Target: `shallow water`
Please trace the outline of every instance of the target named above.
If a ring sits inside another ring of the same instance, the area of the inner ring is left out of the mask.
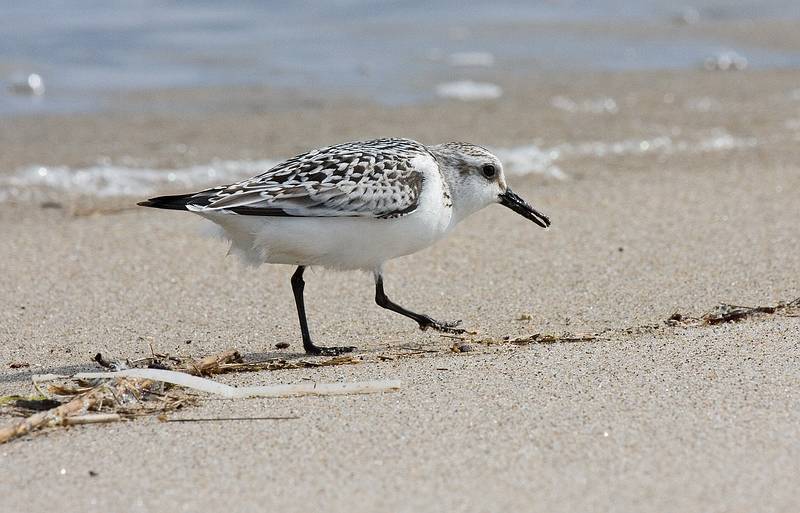
[[[71,112],[115,108],[104,94],[110,91],[195,87],[250,85],[339,93],[391,103],[407,103],[435,98],[437,84],[474,79],[474,68],[509,70],[519,63],[526,63],[524,72],[553,69],[652,69],[701,67],[708,57],[728,50],[744,56],[751,67],[795,67],[800,65],[800,55],[755,47],[734,46],[710,37],[680,39],[657,37],[631,39],[612,30],[584,32],[557,29],[564,23],[589,22],[595,25],[644,22],[659,24],[692,23],[709,20],[800,17],[795,0],[741,1],[697,0],[688,5],[661,0],[596,0],[545,2],[502,1],[461,3],[451,0],[437,2],[372,0],[339,0],[327,2],[251,2],[244,0],[209,0],[184,4],[163,0],[143,0],[132,2],[103,2],[96,0],[49,1],[39,2],[4,2],[0,24],[0,98],[0,113]],[[32,72],[44,77],[45,94],[26,94],[24,80]]]

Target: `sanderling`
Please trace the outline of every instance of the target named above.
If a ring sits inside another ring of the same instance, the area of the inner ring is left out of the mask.
[[[250,264],[272,263],[298,266],[291,279],[305,351],[310,354],[332,355],[352,351],[354,347],[319,347],[313,343],[308,330],[303,297],[303,272],[308,265],[346,270],[366,270],[374,273],[377,305],[415,320],[421,329],[433,328],[439,331],[461,333],[460,322],[439,322],[428,316],[408,310],[390,300],[384,292],[382,266],[388,260],[419,251],[442,238],[459,222],[471,214],[493,203],[504,205],[544,228],[550,225],[549,218],[536,210],[508,188],[499,159],[481,146],[458,142],[427,146],[409,139],[379,139],[346,143],[309,151],[280,163],[260,175],[237,183],[188,194],[157,197],[138,204],[144,206],[194,212],[216,223],[231,244],[231,250]]]

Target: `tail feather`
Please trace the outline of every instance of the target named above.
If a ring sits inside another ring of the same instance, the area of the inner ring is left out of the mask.
[[[194,193],[189,194],[162,196],[149,199],[136,204],[140,206],[165,209],[178,210],[189,210],[187,206],[194,195]]]

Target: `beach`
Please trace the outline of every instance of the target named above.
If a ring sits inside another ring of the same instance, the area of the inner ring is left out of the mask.
[[[446,241],[386,265],[386,291],[397,302],[443,320],[461,319],[474,334],[460,340],[418,330],[413,322],[376,307],[371,275],[314,270],[306,274],[306,301],[312,335],[320,345],[354,345],[362,364],[215,376],[232,385],[400,379],[400,391],[376,395],[235,400],[206,398],[173,414],[177,419],[291,415],[294,420],[166,423],[153,417],[37,433],[0,446],[2,511],[137,511],[536,511],[795,511],[800,500],[800,318],[781,310],[718,324],[667,321],[671,318],[699,319],[716,305],[771,306],[800,297],[800,71],[796,70],[581,72],[497,78],[503,98],[472,102],[440,99],[405,105],[390,105],[256,88],[161,90],[147,94],[164,109],[9,117],[0,126],[0,181],[33,165],[84,168],[102,163],[170,170],[214,162],[280,159],[319,145],[382,136],[405,136],[430,144],[459,139],[528,156],[507,179],[516,192],[552,218],[547,232],[497,206],[465,220]],[[292,269],[284,266],[244,267],[218,241],[202,236],[203,220],[190,214],[132,207],[139,197],[85,195],[74,189],[30,187],[0,202],[3,274],[0,284],[0,395],[32,394],[31,375],[96,370],[92,357],[139,358],[156,351],[200,357],[235,347],[247,358],[298,358],[302,349],[289,280]],[[591,334],[585,340],[509,342],[537,335]],[[461,342],[471,345],[468,352],[451,351]],[[182,191],[166,183],[163,193]]]

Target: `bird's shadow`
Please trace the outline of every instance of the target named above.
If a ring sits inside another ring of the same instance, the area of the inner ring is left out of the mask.
[[[279,351],[271,351],[267,352],[245,353],[241,354],[244,363],[251,363],[269,360],[284,360],[286,361],[301,360],[314,357],[301,352]]]

